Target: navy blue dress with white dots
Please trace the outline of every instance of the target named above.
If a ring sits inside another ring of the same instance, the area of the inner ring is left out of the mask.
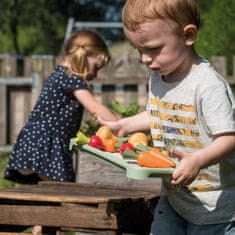
[[[89,89],[87,84],[81,77],[67,74],[62,66],[58,65],[53,73],[49,77],[45,83],[38,100],[30,116],[28,121],[20,133],[15,144],[8,164],[5,171],[5,178],[16,182],[23,183],[33,184],[40,180],[37,175],[45,176],[52,180],[63,181],[74,181],[75,177],[73,169],[73,164],[72,153],[69,149],[69,142],[71,138],[75,136],[80,127],[84,107],[75,99],[72,93],[75,89]],[[30,175],[20,174],[19,169],[30,169],[35,173]]]

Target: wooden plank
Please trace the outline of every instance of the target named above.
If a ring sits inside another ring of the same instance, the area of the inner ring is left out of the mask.
[[[211,58],[211,62],[217,71],[219,73],[224,77],[226,78],[227,74],[226,65],[227,61],[226,63],[226,58],[223,56],[214,56]]]
[[[140,107],[140,111],[146,110],[145,109],[147,103],[148,93],[147,88],[147,84],[145,83],[139,83],[138,86],[138,90],[137,88],[138,95],[137,93],[138,100],[137,100]]]
[[[8,130],[8,116],[9,112],[8,107],[9,107],[7,97],[7,86],[5,85],[0,85],[0,130],[0,145],[4,145],[8,143],[8,134],[7,136]],[[10,77],[15,77],[16,75],[16,57],[11,56],[7,56],[5,57],[4,57],[1,64],[2,68],[0,76],[7,78]]]
[[[6,189],[0,191],[0,199],[13,199],[27,201],[55,202],[61,202],[86,203],[93,204],[102,203],[106,203],[111,200],[115,200],[116,202],[128,199],[135,200],[139,200],[142,198],[148,199],[156,197],[159,195],[159,191],[157,192],[151,192],[132,190],[120,190],[117,188],[100,188],[91,186],[89,187],[79,187],[77,188],[73,187],[50,185],[43,185],[27,186],[19,188]]]
[[[56,186],[61,187],[65,187],[70,190],[70,188],[75,189],[73,188],[78,188],[78,190],[85,189],[100,190],[107,190],[110,192],[123,192],[121,191],[127,192],[125,191],[136,193],[140,195],[146,196],[151,195],[155,195],[160,192],[159,191],[155,189],[151,188],[149,188],[145,190],[143,188],[139,187],[131,187],[123,185],[119,186],[113,185],[114,184],[104,185],[103,184],[97,185],[89,183],[76,183],[66,182],[48,181],[42,181],[38,183],[44,187],[49,186],[47,187],[52,187]]]
[[[0,205],[0,218],[1,224],[14,225],[24,225],[29,226],[39,224],[43,226],[47,226],[60,227],[60,226],[71,227],[97,228],[102,229],[117,229],[117,222],[115,216],[108,216],[104,210],[99,210],[99,208],[94,208],[75,204],[73,205],[66,205],[61,206],[51,206],[19,205]]]
[[[118,232],[120,231],[112,230],[103,230],[91,229],[77,228],[73,228],[69,227],[69,228],[64,227],[62,228],[61,229],[61,230],[66,232],[70,231],[72,232],[76,231],[76,235],[121,235],[119,234],[123,235],[125,234]]]
[[[140,188],[145,191],[150,190],[154,190],[159,191],[161,180],[160,178],[150,178],[146,180],[138,180],[128,179],[126,176],[125,171],[118,168],[102,160],[86,156],[84,153],[80,152],[78,154],[79,161],[78,159],[78,167],[77,182],[80,183],[109,185],[127,187],[131,187]]]
[[[32,233],[18,232],[0,232],[0,235],[32,235]]]
[[[137,85],[133,84],[129,84],[131,85],[124,85],[124,106],[126,106],[133,102],[133,101],[137,101]]]
[[[140,80],[140,82],[142,82],[146,81],[146,85],[148,82],[149,78],[148,76],[138,77],[130,75],[131,76],[116,77],[116,74],[111,74],[113,75],[108,78],[110,79],[107,79],[103,77],[99,77],[90,83],[93,83],[91,84],[106,85],[112,85],[116,84],[123,85],[129,85],[138,84]]]
[[[27,120],[30,109],[30,88],[28,87],[20,87],[22,88],[16,87],[11,87],[13,88],[9,88],[9,92],[10,114],[10,126],[9,130],[10,134],[10,143],[14,143],[19,133],[19,132]]]
[[[232,76],[229,80],[232,85],[234,85],[235,83],[235,56],[233,56],[233,72]]]
[[[12,150],[12,146],[10,145],[3,145],[5,146],[0,146],[0,153],[10,153]],[[1,156],[1,155],[0,154],[0,156]]]
[[[55,66],[55,60],[54,56],[53,56],[47,55],[49,56],[45,56],[43,59],[43,74],[44,82],[52,72],[54,70]]]
[[[20,192],[20,193],[17,191],[13,192],[9,192],[3,191],[4,192],[0,192],[0,198],[3,199],[11,199],[29,201],[58,202],[62,202],[81,203],[96,203],[107,202],[108,200],[108,198],[101,197],[97,198],[86,196],[71,195],[63,194],[57,195],[59,196],[46,193],[38,193],[36,194],[32,192],[33,193],[25,192]],[[117,197],[115,198],[117,199],[119,198]],[[113,197],[114,199],[115,197],[115,196]]]
[[[6,86],[2,85],[0,85],[0,114],[1,112],[0,119],[0,130],[1,128],[0,135],[0,145],[4,145],[7,144],[7,98],[6,100],[7,96]]]
[[[39,74],[35,73],[33,75],[32,73],[33,83],[31,90],[31,100],[30,98],[31,104],[31,108],[32,110],[35,105],[40,94],[43,84],[43,79]]]
[[[32,71],[31,76],[33,76],[33,80],[34,82],[32,88],[31,106],[31,108],[33,108],[41,91],[43,84],[46,78],[44,76],[44,61],[43,57],[39,56],[40,57],[33,57],[32,60]]]
[[[115,86],[113,85],[102,85],[102,102],[104,105],[108,105],[111,101],[112,100],[115,98]]]

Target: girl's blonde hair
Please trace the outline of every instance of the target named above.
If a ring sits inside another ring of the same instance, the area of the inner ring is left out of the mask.
[[[70,65],[69,72],[72,73],[77,74],[85,78],[86,78],[87,72],[87,66],[86,61],[88,56],[95,55],[101,55],[103,60],[103,66],[108,63],[110,59],[110,55],[108,49],[108,48],[103,39],[96,33],[92,31],[84,30],[80,31],[78,31],[73,34],[66,42],[64,47],[64,51],[62,57],[63,59],[68,58],[69,58]]]
[[[122,17],[124,26],[129,30],[134,32],[140,29],[140,24],[156,19],[169,19],[173,21],[178,25],[177,30],[181,30],[188,24],[192,24],[196,25],[199,30],[200,24],[200,15],[198,7],[195,0],[127,0],[123,9]]]

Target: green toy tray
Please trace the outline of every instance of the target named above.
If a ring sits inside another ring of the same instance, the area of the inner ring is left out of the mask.
[[[81,151],[86,153],[89,156],[104,160],[126,171],[126,176],[133,179],[142,180],[146,179],[150,177],[161,177],[172,174],[174,170],[174,168],[153,168],[141,167],[137,165],[136,160],[131,160],[123,159],[120,153],[111,153],[103,151],[100,150],[95,148],[88,145],[84,145],[82,146],[81,147]]]

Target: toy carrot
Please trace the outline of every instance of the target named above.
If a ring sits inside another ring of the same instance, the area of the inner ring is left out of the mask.
[[[137,164],[140,166],[152,168],[168,168],[173,167],[172,161],[171,163],[164,155],[159,152],[161,154],[157,154],[153,155],[152,153],[148,152],[140,152],[137,157]]]
[[[168,156],[161,151],[156,148],[142,145],[143,144],[138,144],[137,146],[136,144],[136,149],[140,151],[141,152],[147,152],[157,157],[162,159],[163,161],[167,162],[170,166],[171,167],[175,167],[176,165],[176,163]]]
[[[176,163],[169,157],[158,150],[159,149],[153,148],[149,148],[148,153],[149,153],[155,156],[160,159],[161,159],[165,162],[169,164],[169,167],[175,167],[176,165]]]

